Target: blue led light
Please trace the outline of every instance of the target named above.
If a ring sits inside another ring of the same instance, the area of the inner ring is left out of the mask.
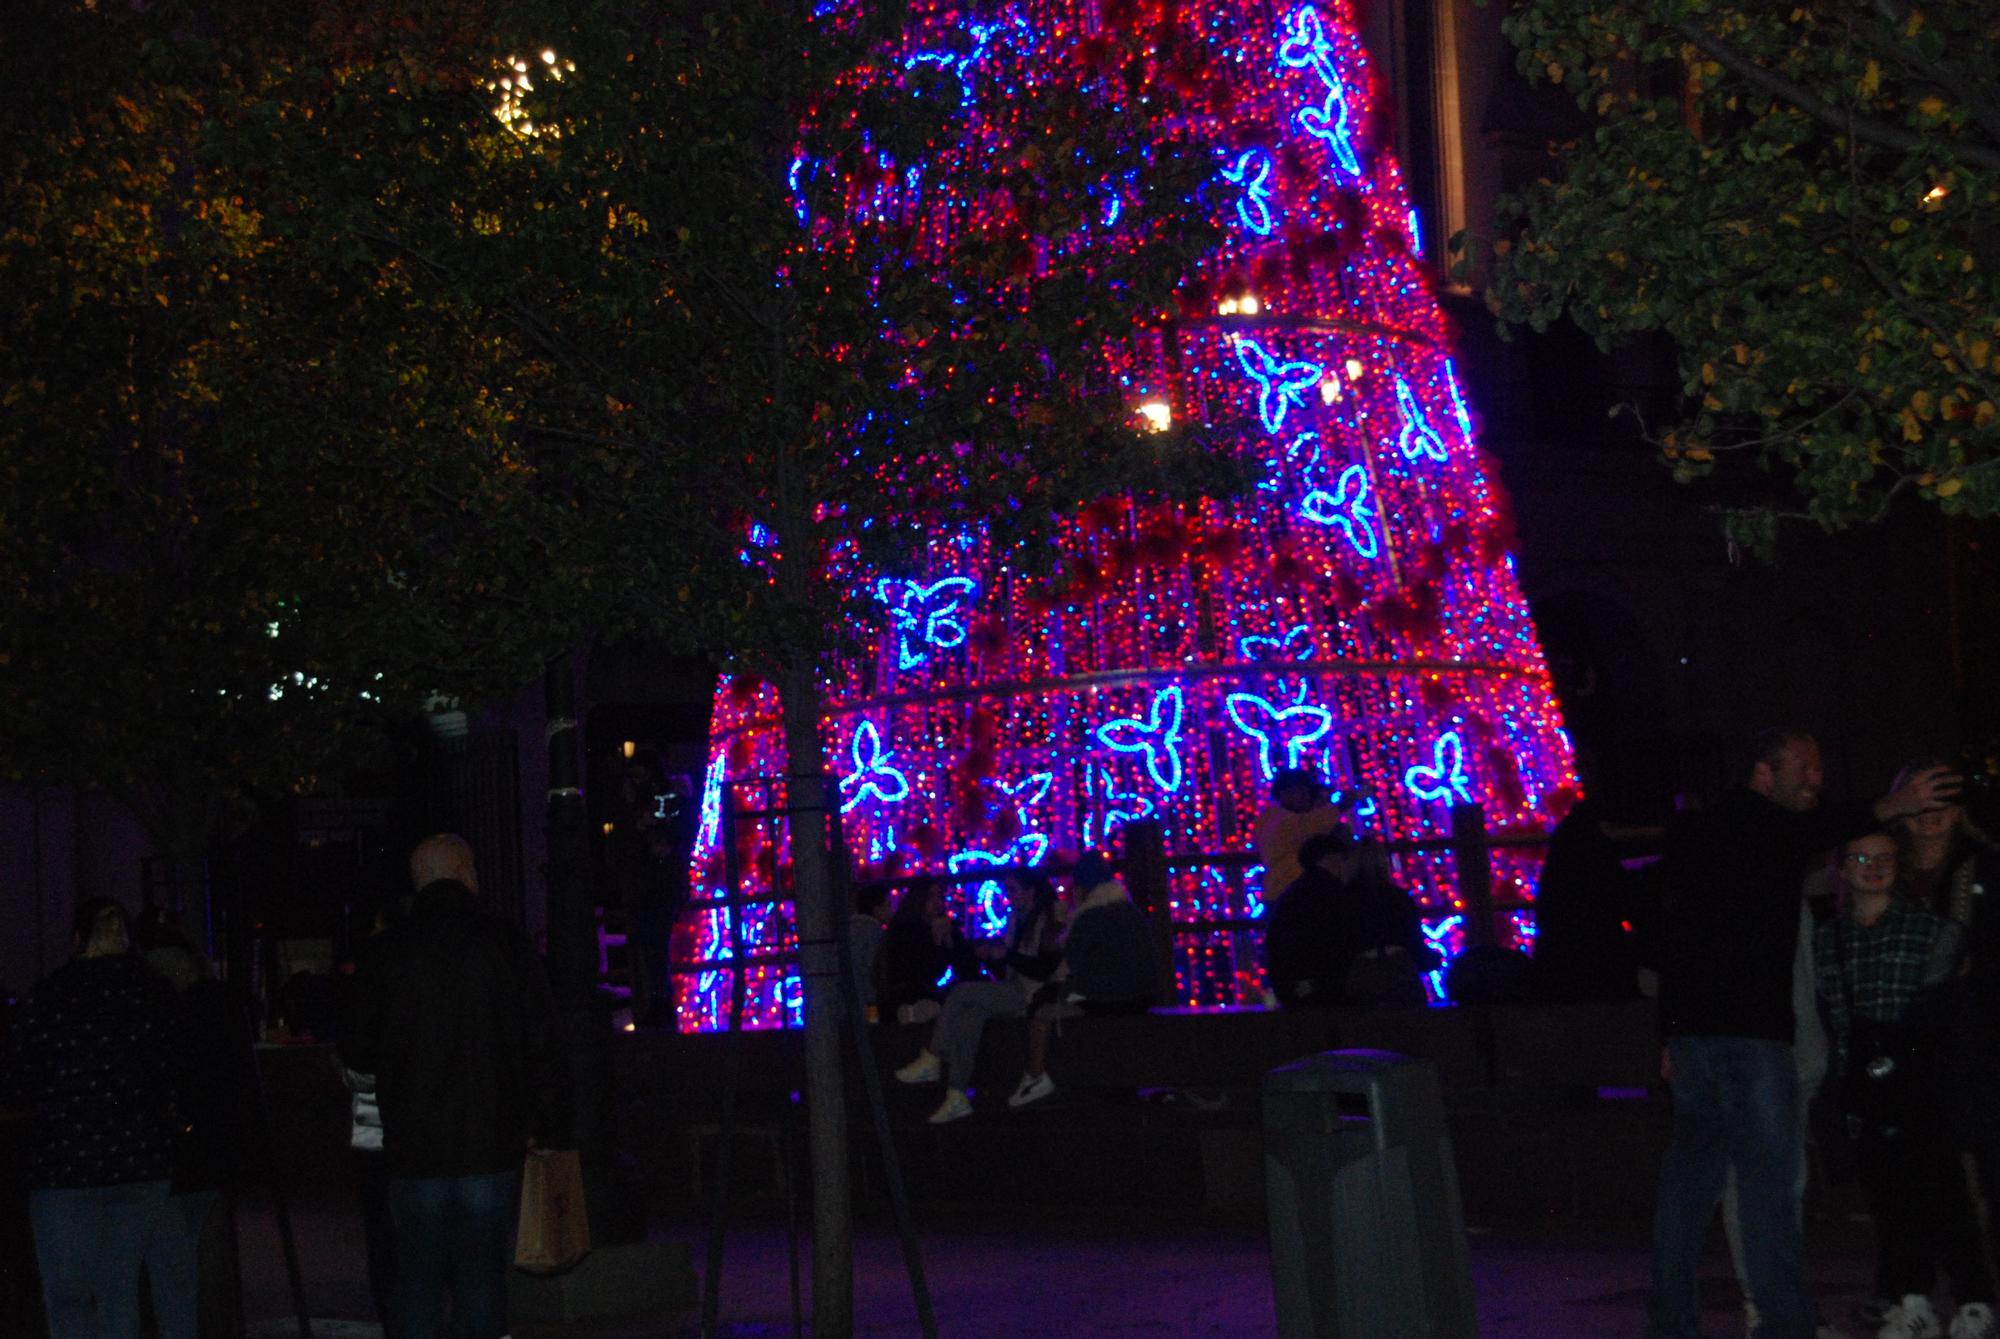
[[[1250,231],[1261,237],[1270,235],[1274,225],[1269,180],[1274,166],[1270,155],[1262,149],[1249,149],[1240,154],[1232,167],[1226,168],[1220,173],[1224,179],[1242,188],[1242,193],[1236,205],[1237,218]]]
[[[1302,361],[1285,362],[1273,357],[1256,341],[1247,337],[1237,337],[1234,341],[1236,357],[1240,367],[1259,387],[1259,415],[1267,431],[1275,433],[1281,430],[1289,407],[1305,408],[1304,394],[1317,386],[1324,374],[1320,364]]]
[[[1091,848],[1109,845],[1114,832],[1126,823],[1150,818],[1156,811],[1156,806],[1150,799],[1138,794],[1119,791],[1109,770],[1099,765],[1086,768],[1086,788],[1094,783],[1105,807],[1101,827],[1093,816],[1086,814],[1084,830],[1085,846]]]
[[[798,221],[802,224],[807,221],[809,211],[803,191],[803,180],[808,174],[805,170],[810,167],[816,171],[816,165],[803,153],[795,155],[788,173],[788,185],[793,197],[793,210]]]
[[[1022,834],[1002,852],[973,848],[950,855],[946,862],[953,875],[980,868],[1031,867],[1039,865],[1045,857],[1050,845],[1049,837],[1041,834]],[[991,937],[1004,931],[1009,912],[1004,886],[997,880],[985,880],[974,892],[974,902],[978,917],[975,929],[980,937]]]
[[[1420,225],[1420,218],[1418,210],[1413,206],[1408,210],[1406,218],[1407,232],[1412,253],[1420,256],[1422,252],[1422,237]]]
[[[709,765],[705,775],[699,806],[699,817],[694,849],[698,852],[710,851],[719,843],[723,776],[726,758],[723,752],[718,750]]]
[[[1439,463],[1448,459],[1448,449],[1430,423],[1427,415],[1416,400],[1406,381],[1400,375],[1396,380],[1397,409],[1401,425],[1398,446],[1406,460],[1424,456]]]
[[[1470,804],[1474,801],[1470,781],[1464,769],[1463,743],[1457,730],[1442,734],[1434,743],[1432,764],[1416,764],[1405,770],[1404,785],[1421,801],[1447,801],[1455,796],[1462,803]]]
[[[891,752],[886,748],[878,729],[872,722],[863,721],[856,729],[850,752],[856,770],[839,781],[839,790],[844,797],[840,812],[847,813],[872,796],[885,803],[898,803],[908,798],[910,791],[909,780],[901,770],[890,765]]]
[[[1454,931],[1463,925],[1463,915],[1453,915],[1439,922],[1435,927],[1420,923],[1420,927],[1432,947],[1437,950],[1441,961],[1448,964],[1453,955],[1449,950],[1448,941]],[[1443,966],[1426,974],[1433,998],[1441,1002],[1445,997]]]
[[[1282,456],[1266,456],[1262,463],[1269,474],[1258,486],[1267,491],[1276,491],[1281,487],[1287,469],[1294,467],[1300,478],[1310,478],[1317,474],[1324,454],[1320,434],[1314,430],[1298,434],[1286,448]]]
[[[974,98],[972,79],[973,69],[988,53],[996,38],[1017,37],[1023,39],[1032,38],[1032,31],[1026,21],[1017,14],[1010,14],[1003,19],[987,23],[975,22],[965,25],[970,41],[966,51],[926,51],[914,53],[905,59],[904,68],[911,71],[924,64],[932,64],[951,72],[956,78],[960,88],[962,101],[969,104]]]
[[[1184,775],[1178,750],[1184,713],[1184,702],[1181,687],[1174,685],[1155,693],[1148,718],[1117,718],[1098,727],[1094,733],[1101,744],[1117,752],[1142,754],[1148,771],[1156,785],[1165,792],[1172,793],[1178,790]]]
[[[1284,661],[1307,661],[1313,658],[1315,647],[1311,625],[1300,622],[1279,636],[1246,635],[1238,639],[1239,652],[1244,659],[1253,662]]]
[[[1306,106],[1296,114],[1297,122],[1307,133],[1327,143],[1339,167],[1350,176],[1360,176],[1361,166],[1351,138],[1350,113],[1343,82],[1321,18],[1314,5],[1303,5],[1292,15],[1292,29],[1279,48],[1279,60],[1285,67],[1312,70],[1326,91],[1320,106]]]
[[[911,669],[929,662],[928,648],[953,649],[966,640],[967,630],[959,614],[960,606],[977,597],[977,581],[964,577],[947,577],[928,585],[897,578],[882,578],[875,585],[874,596],[891,610],[898,642],[898,669]]]
[[[1454,414],[1463,437],[1469,444],[1473,438],[1473,424],[1469,410],[1464,400],[1451,362],[1447,360],[1444,365],[1448,392],[1453,406]]]
[[[1041,772],[1027,776],[1014,783],[995,782],[996,787],[1013,801],[1016,814],[1024,827],[1028,824],[1027,810],[1045,800],[1050,792],[1054,778],[1052,772]]]
[[[1264,778],[1270,780],[1280,765],[1289,768],[1299,766],[1305,750],[1328,732],[1332,724],[1332,713],[1324,707],[1306,703],[1280,708],[1255,693],[1239,692],[1225,698],[1225,712],[1240,731],[1258,742],[1260,767]],[[1274,760],[1280,752],[1284,760],[1281,765]]]
[[[1376,557],[1380,548],[1375,523],[1376,512],[1371,503],[1372,489],[1365,467],[1358,463],[1348,467],[1339,477],[1333,492],[1318,488],[1311,489],[1302,500],[1300,510],[1307,519],[1319,524],[1337,527],[1359,555],[1367,560]]]

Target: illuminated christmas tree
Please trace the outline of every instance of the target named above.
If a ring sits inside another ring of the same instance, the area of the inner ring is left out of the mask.
[[[1278,6],[1235,0],[1148,6],[1133,0],[1039,0],[999,5],[916,4],[904,49],[871,76],[896,83],[955,78],[971,136],[982,118],[1045,81],[1096,73],[1114,31],[1143,8],[1170,38],[1147,77],[1174,80],[1190,113],[1174,132],[1213,156],[1205,200],[1227,222],[1226,241],[1186,281],[1179,319],[1135,334],[1111,359],[1137,414],[1154,423],[1200,423],[1255,479],[1240,497],[1182,507],[1106,497],[1063,524],[1055,575],[1030,575],[994,558],[978,526],[933,536],[912,569],[881,573],[831,559],[874,610],[868,651],[832,668],[824,727],[848,849],[865,874],[1040,864],[1058,853],[1114,844],[1123,823],[1157,819],[1173,854],[1244,851],[1276,768],[1313,767],[1379,837],[1446,836],[1453,804],[1480,803],[1491,826],[1547,829],[1577,796],[1570,750],[1511,558],[1508,510],[1450,361],[1446,326],[1421,266],[1419,225],[1377,121],[1374,82],[1346,0]],[[783,852],[751,824],[725,853],[720,819],[724,781],[785,773],[775,691],[743,679],[719,687],[695,859],[697,899],[747,895],[735,933],[751,953],[793,943]],[[1260,871],[1193,864],[1175,874],[1177,978],[1181,1003],[1230,1005],[1259,998]],[[1398,876],[1424,902],[1435,941],[1458,947],[1462,904],[1446,852],[1402,856]],[[801,998],[795,972],[764,964],[746,976],[747,1026],[795,1022]],[[881,175],[839,183],[851,217],[895,214],[921,172],[884,161]],[[728,1020],[729,968],[681,976],[677,1004],[683,1029],[715,1028]],[[731,954],[731,906],[699,903],[677,936],[677,959],[714,962]],[[1109,180],[1070,263],[1088,264],[1090,246],[1118,247],[1121,212],[1144,180]],[[973,936],[997,934],[1007,911],[998,883],[965,883],[956,908]],[[1534,873],[1527,857],[1495,853],[1496,891],[1526,899]],[[1513,941],[1532,936],[1531,916],[1511,914]]]

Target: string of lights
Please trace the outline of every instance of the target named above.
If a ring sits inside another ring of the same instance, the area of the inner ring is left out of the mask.
[[[1146,80],[1180,79],[1190,120],[1176,132],[1212,148],[1215,170],[1206,196],[1227,238],[1186,281],[1178,319],[1115,355],[1138,422],[1242,425],[1215,438],[1260,475],[1243,497],[1178,506],[1105,497],[1062,525],[1054,576],[1016,571],[975,526],[933,536],[913,571],[856,574],[881,619],[867,631],[875,649],[832,666],[824,731],[849,847],[867,878],[1027,864],[1114,843],[1126,822],[1157,819],[1173,852],[1245,851],[1276,768],[1310,766],[1376,836],[1393,839],[1446,836],[1452,805],[1478,802],[1496,828],[1547,829],[1579,796],[1572,755],[1510,554],[1512,520],[1449,360],[1450,335],[1416,254],[1415,216],[1380,128],[1373,74],[1347,2],[1032,0],[987,6],[918,0],[902,53],[866,74],[912,96],[941,70],[958,82],[966,136],[976,138],[1040,85],[1085,71],[1108,16],[1158,25],[1201,61],[1154,60],[1126,96],[1146,98]],[[745,824],[725,852],[720,798],[727,780],[785,772],[776,690],[740,676],[719,686],[694,864],[696,910],[678,931],[674,957],[716,966],[678,978],[678,1024],[687,1031],[728,1025],[730,916],[741,918],[743,944],[767,951],[794,943],[783,836]],[[1232,1006],[1263,997],[1255,925],[1266,902],[1260,868],[1196,866],[1172,874],[1178,1004]],[[798,212],[829,246],[893,216],[930,228],[991,226],[976,206],[943,200],[950,154],[819,186],[841,209]],[[1465,903],[1447,852],[1398,856],[1397,877],[1426,907],[1427,935],[1448,954],[1463,945]],[[1049,265],[1089,265],[1129,227],[1144,177],[1106,181],[1103,212],[1044,258]],[[780,962],[744,966],[748,1027],[796,1025],[801,1001],[795,972]],[[952,906],[970,936],[998,934],[1008,912],[1000,883],[958,884]],[[1494,898],[1504,906],[1532,898],[1533,857],[1496,849]],[[1531,944],[1532,913],[1507,915],[1503,939]],[[791,169],[794,186],[823,171],[801,156]]]

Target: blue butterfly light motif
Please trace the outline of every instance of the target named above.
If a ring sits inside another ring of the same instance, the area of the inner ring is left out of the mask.
[[[1244,227],[1260,237],[1269,236],[1276,221],[1271,206],[1270,179],[1274,165],[1269,154],[1261,149],[1249,149],[1240,154],[1233,165],[1220,173],[1223,179],[1243,189],[1236,206],[1237,217]]]
[[[1311,69],[1326,91],[1321,106],[1302,108],[1295,118],[1303,130],[1327,143],[1339,167],[1349,175],[1358,176],[1362,171],[1351,137],[1350,114],[1344,85],[1331,44],[1317,9],[1310,4],[1301,6],[1293,15],[1291,34],[1280,44],[1279,63],[1293,69]]]
[[[1314,430],[1298,434],[1286,448],[1282,456],[1276,455],[1267,456],[1262,462],[1269,475],[1258,483],[1258,487],[1266,491],[1276,491],[1281,487],[1286,468],[1296,465],[1300,478],[1311,478],[1317,473],[1324,455],[1320,434]]]
[[[1404,775],[1405,786],[1421,801],[1448,801],[1455,796],[1461,803],[1472,804],[1473,796],[1470,780],[1465,771],[1463,743],[1458,731],[1451,731],[1440,736],[1434,743],[1432,764],[1428,765],[1419,764],[1408,768]]]
[[[1029,867],[1039,865],[1048,853],[1050,839],[1042,834],[1022,834],[1002,852],[972,848],[950,855],[946,864],[953,874],[984,868]],[[1004,931],[1010,909],[1003,885],[997,880],[985,880],[974,891],[974,905],[978,918],[975,928],[981,937],[991,937]]]
[[[1247,635],[1239,638],[1239,651],[1244,659],[1259,663],[1274,661],[1308,661],[1312,659],[1316,648],[1311,626],[1305,623],[1298,623],[1279,636]]]
[[[947,577],[928,585],[897,578],[882,578],[875,585],[874,596],[891,610],[897,637],[899,669],[913,669],[929,662],[929,648],[952,649],[964,643],[968,633],[959,609],[977,597],[978,583],[970,577]]]
[[[893,755],[886,747],[878,729],[872,722],[864,721],[856,728],[850,752],[856,770],[840,780],[838,788],[843,797],[841,812],[846,814],[871,797],[886,803],[899,803],[909,797],[910,786],[907,776],[888,761]]]
[[[1054,778],[1050,771],[1032,774],[1012,783],[997,781],[991,783],[1011,800],[1017,816],[1024,828],[1029,826],[1028,809],[1044,801],[1050,792]]]
[[[1447,447],[1434,428],[1405,380],[1399,376],[1396,380],[1397,409],[1401,425],[1398,447],[1406,459],[1425,457],[1438,462],[1448,460]]]
[[[1140,795],[1117,790],[1115,780],[1109,770],[1100,765],[1089,768],[1086,773],[1086,786],[1094,781],[1096,794],[1103,799],[1104,809],[1101,826],[1093,816],[1085,815],[1084,841],[1087,847],[1095,847],[1109,843],[1113,832],[1127,823],[1147,819],[1154,815],[1158,807],[1149,799]]]
[[[1326,34],[1323,21],[1314,5],[1304,4],[1291,17],[1292,30],[1280,46],[1279,59],[1282,64],[1293,69],[1312,69],[1324,80],[1335,80],[1338,76],[1332,45]]]
[[[1258,742],[1260,768],[1266,781],[1274,777],[1279,766],[1290,768],[1299,766],[1306,749],[1325,735],[1332,726],[1332,713],[1323,706],[1303,703],[1281,708],[1255,693],[1239,692],[1225,698],[1225,712],[1240,731]],[[1275,760],[1282,754],[1282,765]]]
[[[1375,525],[1376,511],[1371,503],[1372,487],[1365,467],[1356,462],[1341,473],[1332,492],[1319,488],[1311,489],[1302,500],[1300,509],[1305,518],[1319,524],[1337,527],[1361,558],[1372,559],[1379,553],[1379,541]]]
[[[997,38],[1031,39],[1032,31],[1025,19],[1017,14],[1010,14],[1004,19],[992,22],[974,22],[966,25],[969,43],[964,51],[943,50],[915,52],[904,60],[904,69],[910,70],[926,64],[933,64],[952,73],[959,83],[962,102],[969,104],[974,98],[973,78],[974,68],[988,53]]]
[[[1318,385],[1324,375],[1321,364],[1302,361],[1283,361],[1274,357],[1253,339],[1239,337],[1234,340],[1237,361],[1246,375],[1256,382],[1260,390],[1259,411],[1261,420],[1268,431],[1275,433],[1282,429],[1288,408],[1296,406],[1304,411],[1304,394]]]
[[[1167,793],[1177,792],[1182,780],[1183,770],[1178,751],[1185,707],[1182,691],[1177,684],[1155,693],[1148,718],[1116,718],[1097,728],[1095,734],[1100,743],[1116,752],[1141,754],[1154,783]]]

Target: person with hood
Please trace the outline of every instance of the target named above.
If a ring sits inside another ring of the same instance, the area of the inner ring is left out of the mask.
[[[1046,1069],[1051,1035],[1057,1022],[1066,1017],[1144,1013],[1158,999],[1159,967],[1151,918],[1135,904],[1105,855],[1087,851],[1077,862],[1072,883],[1074,903],[1055,976],[1035,993],[1029,1017],[1028,1056],[1024,1074],[1008,1101],[1016,1109],[1052,1095],[1056,1088]]]

